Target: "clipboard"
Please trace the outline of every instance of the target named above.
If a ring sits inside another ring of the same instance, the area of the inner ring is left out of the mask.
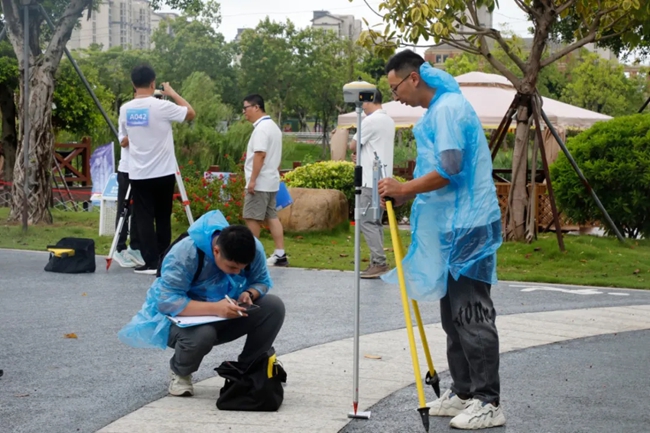
[[[217,316],[177,316],[175,317],[167,316],[170,321],[178,326],[182,328],[195,326],[210,323],[222,321],[230,319]]]

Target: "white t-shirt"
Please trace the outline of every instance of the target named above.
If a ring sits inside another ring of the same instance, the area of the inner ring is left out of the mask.
[[[275,122],[269,116],[265,116],[254,122],[254,130],[249,140],[247,149],[245,165],[246,186],[248,186],[252,173],[253,167],[253,158],[256,151],[266,152],[266,156],[262,167],[255,183],[255,190],[265,192],[274,192],[279,190],[280,177],[279,174],[279,167],[281,163],[282,151],[282,132]]]
[[[361,125],[361,150],[359,151],[358,131],[353,138],[357,143],[357,156],[360,152],[363,176],[362,187],[373,188],[373,165],[375,158],[374,152],[377,152],[383,166],[383,177],[392,177],[393,173],[395,124],[391,117],[387,115],[383,109],[378,109],[370,115],[363,118]]]
[[[130,179],[148,179],[161,177],[176,173],[176,165],[172,128],[172,122],[184,122],[188,109],[168,101],[152,97],[134,99],[121,106],[119,118],[119,133],[121,137],[128,136],[129,140],[128,153],[128,171]]]

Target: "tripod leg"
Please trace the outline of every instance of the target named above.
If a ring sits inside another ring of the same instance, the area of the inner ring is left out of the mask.
[[[191,211],[190,204],[184,185],[180,171],[178,165],[176,165],[176,171],[175,175],[182,201],[182,204],[185,209],[186,214],[188,219],[189,225],[192,225],[194,222],[193,216]]]
[[[386,206],[394,251],[402,302],[413,366],[416,386],[419,400],[419,406],[418,411],[426,431],[429,431],[429,411],[426,403],[419,365],[411,316],[406,289],[403,267],[402,266],[402,248],[398,233],[397,223],[391,200],[386,200]]]
[[[113,256],[116,250],[120,234],[125,223],[129,208],[131,200],[131,186],[129,183],[125,197],[124,202],[122,213],[118,222],[114,236],[108,256],[106,258],[106,271],[108,271],[112,263]]]

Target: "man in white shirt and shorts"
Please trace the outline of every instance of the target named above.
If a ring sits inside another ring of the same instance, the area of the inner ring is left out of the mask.
[[[129,178],[132,185],[134,214],[137,221],[141,251],[145,264],[134,269],[136,273],[155,275],[159,261],[159,255],[167,249],[171,242],[171,222],[172,204],[175,182],[176,162],[173,139],[172,122],[190,121],[196,116],[193,108],[167,83],[163,83],[162,94],[173,99],[175,103],[155,98],[156,83],[154,70],[149,65],[141,65],[132,69],[131,78],[135,91],[135,98],[120,107],[119,121],[120,137],[128,136],[129,146]]]
[[[350,149],[354,152],[352,158],[356,163],[356,152],[358,152],[358,142],[361,141],[362,188],[360,199],[360,209],[365,209],[370,205],[372,200],[373,174],[372,170],[376,152],[381,161],[384,177],[392,177],[394,153],[395,123],[382,108],[382,93],[377,89],[374,102],[365,102],[362,107],[366,115],[361,124],[361,140],[356,133],[350,144]],[[378,278],[389,270],[384,249],[384,232],[381,220],[383,216],[382,210],[379,221],[361,221],[360,229],[371,252],[371,259],[368,268],[361,272],[360,278],[373,279]]]
[[[275,122],[265,112],[264,100],[260,95],[254,94],[243,99],[243,113],[245,118],[254,125],[254,130],[248,142],[245,165],[246,191],[243,212],[243,217],[247,225],[254,235],[259,239],[261,228],[261,223],[266,220],[276,248],[273,253],[267,260],[267,266],[288,266],[288,259],[284,250],[283,227],[277,216],[276,205],[276,197],[280,184],[279,168],[281,163],[282,151],[282,132]]]

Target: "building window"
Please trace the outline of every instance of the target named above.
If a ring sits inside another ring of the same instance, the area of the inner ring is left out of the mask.
[[[443,55],[442,61],[443,63],[447,61],[446,60],[450,57],[447,55]]]
[[[435,57],[435,63],[437,64],[442,63],[442,56],[439,54],[438,53]]]

